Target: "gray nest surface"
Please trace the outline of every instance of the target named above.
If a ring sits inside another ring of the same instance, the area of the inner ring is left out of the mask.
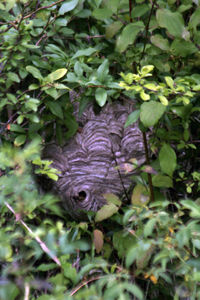
[[[64,207],[71,216],[76,219],[80,219],[84,216],[83,211],[96,211],[106,203],[103,194],[108,193],[119,195],[123,194],[125,190],[129,188],[131,183],[130,175],[133,175],[134,171],[128,173],[126,169],[127,164],[131,158],[136,158],[140,166],[144,161],[144,151],[142,135],[137,123],[125,128],[123,128],[128,116],[134,109],[133,104],[128,103],[124,104],[118,102],[113,104],[107,104],[97,116],[93,110],[93,105],[89,106],[84,112],[80,118],[78,118],[78,107],[75,108],[75,115],[79,123],[82,127],[81,132],[76,134],[64,147],[60,147],[55,144],[49,145],[44,149],[43,158],[53,161],[52,166],[60,171],[59,177],[58,181],[53,182],[53,191],[62,199]]]

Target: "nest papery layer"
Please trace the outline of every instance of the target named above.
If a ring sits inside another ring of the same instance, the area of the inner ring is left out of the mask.
[[[142,134],[136,123],[126,128],[124,126],[128,116],[134,109],[132,104],[123,104],[119,103],[109,104],[96,116],[91,105],[78,120],[75,109],[75,114],[79,123],[82,127],[81,133],[78,133],[62,148],[54,144],[47,146],[44,151],[44,159],[53,160],[52,166],[59,170],[60,172],[58,181],[53,183],[53,190],[59,195],[63,202],[65,208],[71,216],[77,219],[81,219],[83,215],[82,210],[91,211],[96,211],[106,203],[103,194],[108,193],[112,193],[118,195],[124,193],[124,189],[128,189],[131,183],[130,175],[135,171],[128,172],[125,166],[131,158],[136,158],[139,165],[144,162],[144,151]]]

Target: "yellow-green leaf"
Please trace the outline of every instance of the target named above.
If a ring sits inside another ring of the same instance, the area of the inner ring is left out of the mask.
[[[150,96],[144,92],[144,91],[143,89],[140,93],[140,96],[142,100],[146,101],[150,99]]]
[[[49,82],[53,82],[61,78],[67,73],[67,69],[65,68],[60,68],[62,69],[57,69],[57,70],[49,74],[46,78],[47,81]]]
[[[159,95],[158,98],[159,98],[161,103],[165,106],[169,105],[168,104],[168,100],[165,96],[161,95]]]

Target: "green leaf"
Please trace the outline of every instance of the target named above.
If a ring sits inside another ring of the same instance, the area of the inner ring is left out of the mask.
[[[133,23],[126,25],[119,37],[118,37],[116,45],[116,50],[120,52],[124,52],[127,49],[128,45],[133,44],[139,32],[144,29],[144,25],[143,22],[139,21],[140,22]]]
[[[10,72],[9,71],[7,75],[8,79],[9,79],[14,82],[15,82],[19,83],[20,82],[20,78],[19,77],[16,73]]]
[[[100,105],[98,106],[103,107],[105,105],[107,98],[107,93],[105,89],[103,88],[97,88],[95,92],[95,96],[96,102]]]
[[[174,151],[170,145],[166,144],[164,144],[161,149],[159,153],[159,159],[160,165],[162,172],[166,173],[167,175],[172,176],[175,169],[177,165],[177,160],[175,151]]]
[[[171,178],[167,176],[159,174],[154,176],[153,176],[152,180],[153,186],[158,187],[168,188],[173,187],[173,183]]]
[[[42,264],[38,267],[37,268],[38,271],[46,271],[44,272],[55,269],[57,266],[55,263],[50,263],[48,264]]]
[[[99,222],[103,220],[107,219],[113,215],[118,211],[119,207],[112,203],[108,203],[110,204],[105,205],[99,210],[98,211],[96,214],[95,219],[96,222]]]
[[[153,231],[155,227],[156,222],[157,222],[156,218],[151,218],[153,219],[147,220],[149,221],[145,224],[143,234],[144,232],[144,236],[147,237],[151,235],[152,235]]]
[[[58,117],[62,119],[63,119],[63,112],[60,104],[54,101],[49,101],[48,100],[47,105],[52,113]]]
[[[169,51],[170,47],[169,48],[169,43],[168,39],[162,38],[164,37],[158,34],[154,35],[150,38],[152,44],[164,51]]]
[[[61,78],[67,73],[67,69],[65,68],[60,68],[62,69],[57,69],[57,70],[49,74],[45,79],[49,82],[51,83]]]
[[[34,90],[39,88],[40,86],[37,84],[33,84],[29,85],[28,89],[30,90]]]
[[[141,184],[138,184],[134,187],[133,192],[131,198],[131,203],[134,205],[141,206],[146,205],[149,201],[150,199],[149,194],[145,186]]]
[[[200,218],[200,206],[198,204],[191,200],[183,200],[182,202],[181,200],[181,205],[186,208],[191,210],[191,217],[198,218]]]
[[[106,27],[106,37],[107,39],[111,39],[121,28],[123,26],[122,22],[118,21],[114,22]]]
[[[92,47],[82,50],[78,50],[74,56],[71,58],[74,59],[78,57],[85,56],[90,56],[94,53],[98,51],[97,50],[96,48],[90,48]]]
[[[176,39],[172,42],[170,50],[173,54],[179,56],[185,57],[194,53],[198,52],[198,50],[194,44],[195,43],[193,43],[189,41],[185,41],[180,39]]]
[[[20,126],[16,124],[11,124],[10,127],[10,131],[21,133],[25,133],[25,129]]]
[[[200,7],[198,7],[194,12],[190,18],[189,24],[189,28],[193,28],[196,32],[197,28],[197,27],[200,23]]]
[[[119,199],[119,197],[111,193],[105,193],[107,194],[103,194],[103,196],[106,200],[108,204],[111,203],[112,203],[118,206],[121,206],[122,203]]]
[[[25,143],[26,139],[26,135],[19,135],[15,138],[14,143],[14,145],[18,147]]]
[[[184,33],[184,22],[183,18],[181,14],[177,12],[171,12],[170,10],[166,9],[158,9],[156,13],[156,16],[159,26],[162,27],[166,28],[171,35],[175,37],[182,37],[183,31]]]
[[[150,127],[155,125],[159,120],[162,116],[165,111],[166,107],[162,104],[158,102],[152,101],[148,101],[150,102],[146,102],[141,105],[141,109],[140,118],[142,122],[145,127]]]
[[[80,0],[69,0],[71,1],[67,0],[69,1],[65,1],[65,3],[61,5],[60,9],[59,10],[59,15],[61,15],[65,14],[65,13],[73,10],[77,5],[79,1]]]
[[[103,63],[98,67],[97,72],[97,79],[102,83],[104,83],[104,80],[109,71],[109,64],[108,59],[105,59]]]
[[[95,8],[92,14],[93,18],[94,17],[98,20],[102,20],[102,21],[111,17],[113,13],[111,9],[107,8]]]
[[[140,110],[136,110],[132,112],[128,117],[124,126],[125,128],[134,123],[137,121],[140,115]]]
[[[29,73],[31,73],[33,77],[41,81],[42,79],[43,81],[43,78],[39,70],[36,68],[32,66],[27,66],[26,69]]]

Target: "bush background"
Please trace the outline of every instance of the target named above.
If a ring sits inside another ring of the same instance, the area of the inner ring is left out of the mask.
[[[0,299],[41,299],[176,299],[200,299],[200,262],[199,258],[200,242],[200,199],[198,195],[200,188],[199,138],[200,108],[199,102],[200,80],[200,4],[198,0],[170,0],[166,1],[116,0],[21,1],[9,0],[0,2],[0,141],[1,145],[0,160],[0,224],[0,259],[1,263],[0,290]],[[54,140],[61,145],[76,133],[78,125],[73,115],[71,98],[80,103],[80,115],[90,101],[98,110],[112,100],[130,99],[136,102],[134,111],[128,118],[126,126],[138,121],[145,140],[147,132],[152,131],[148,144],[149,151],[146,164],[141,170],[140,175],[133,178],[136,184],[129,205],[124,205],[122,200],[113,195],[107,195],[108,207],[96,214],[88,213],[88,222],[76,222],[70,219],[59,204],[59,200],[54,195],[40,195],[33,179],[31,163],[40,167],[36,171],[57,180],[56,171],[40,158],[40,151],[45,142]]]

